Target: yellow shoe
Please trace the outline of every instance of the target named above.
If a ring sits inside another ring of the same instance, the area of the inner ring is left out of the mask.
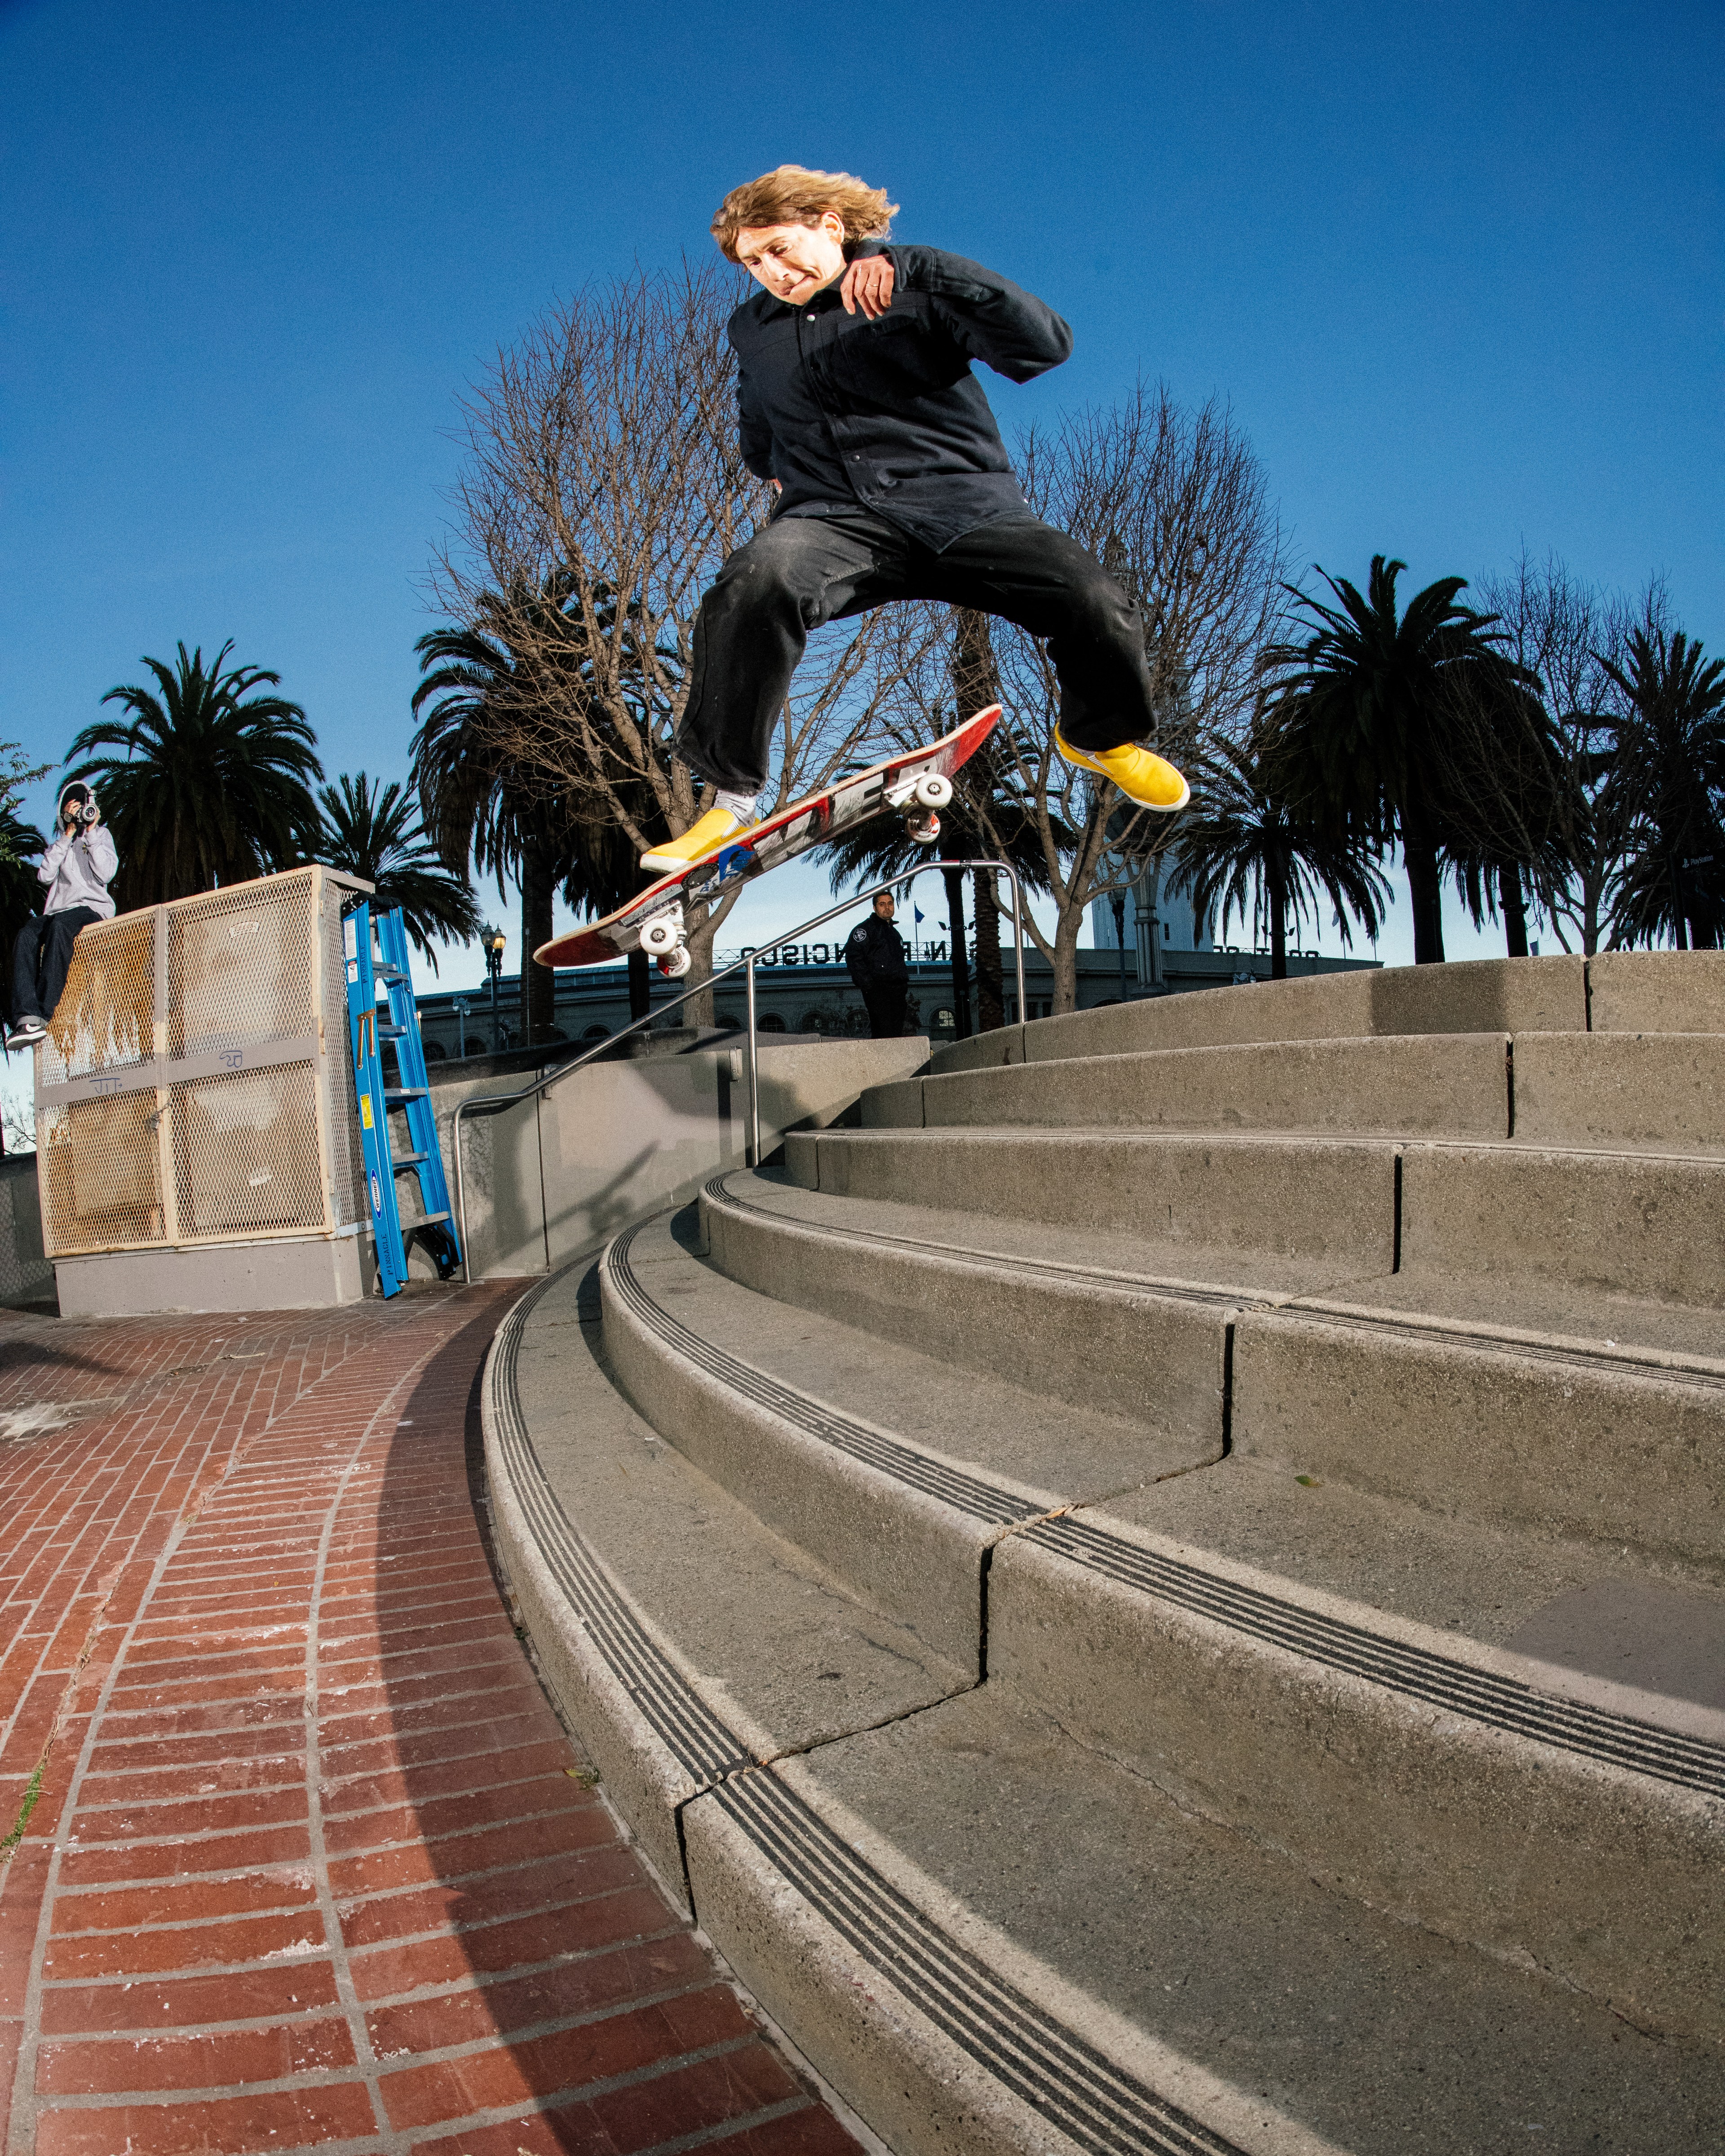
[[[1067,761],[1103,775],[1113,782],[1127,798],[1141,806],[1165,814],[1178,813],[1190,799],[1190,786],[1178,768],[1155,753],[1131,742],[1113,748],[1091,752],[1074,748],[1063,737],[1056,726],[1054,737],[1058,750]]]
[[[743,827],[739,819],[716,807],[702,816],[681,837],[644,853],[640,858],[641,867],[661,875],[681,870],[708,854],[716,851],[729,838]]]

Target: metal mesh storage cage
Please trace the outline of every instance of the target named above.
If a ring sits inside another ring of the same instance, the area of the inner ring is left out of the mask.
[[[80,932],[65,989],[36,1060],[38,1160],[44,1242],[49,1257],[338,1233],[368,1219],[347,1032],[341,929],[342,900],[370,887],[321,866],[311,866],[121,916]]]

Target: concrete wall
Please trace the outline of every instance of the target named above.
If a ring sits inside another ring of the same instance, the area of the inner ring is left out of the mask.
[[[475,1278],[533,1274],[597,1248],[632,1218],[693,1197],[709,1175],[745,1163],[747,1078],[743,1049],[710,1039],[696,1046],[591,1064],[528,1102],[464,1117],[460,1137],[465,1178],[470,1267]],[[927,1040],[793,1040],[761,1045],[760,1101],[763,1151],[771,1152],[788,1130],[828,1127],[853,1106],[865,1087],[911,1075],[927,1060]],[[440,1077],[432,1067],[433,1096],[453,1199],[456,1183],[450,1132],[459,1101],[513,1091],[511,1084]]]

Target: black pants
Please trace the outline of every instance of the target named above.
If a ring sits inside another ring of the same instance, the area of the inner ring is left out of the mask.
[[[926,598],[1000,615],[1047,641],[1060,689],[1060,730],[1072,746],[1094,751],[1143,737],[1154,727],[1142,625],[1136,604],[1089,553],[1070,537],[1025,511],[981,524],[938,553],[910,539],[881,518],[860,511],[819,517],[784,516],[770,524],[727,559],[702,601],[695,626],[691,695],[680,729],[676,752],[712,784],[737,792],[758,791],[768,776],[772,737],[794,670],[812,629],[897,598]]]
[[[871,1037],[898,1039],[904,1034],[908,986],[907,978],[877,978],[858,984],[869,1016]]]
[[[85,926],[105,917],[87,907],[77,907],[30,919],[20,932],[14,946],[11,1020],[15,1024],[27,1016],[51,1020],[64,985],[77,933]]]

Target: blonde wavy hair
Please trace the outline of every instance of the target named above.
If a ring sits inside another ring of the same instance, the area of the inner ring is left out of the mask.
[[[889,202],[885,189],[871,188],[856,177],[785,164],[729,192],[711,223],[711,232],[726,259],[737,262],[736,240],[742,229],[795,223],[814,228],[829,209],[841,218],[847,243],[887,235],[898,206]]]

